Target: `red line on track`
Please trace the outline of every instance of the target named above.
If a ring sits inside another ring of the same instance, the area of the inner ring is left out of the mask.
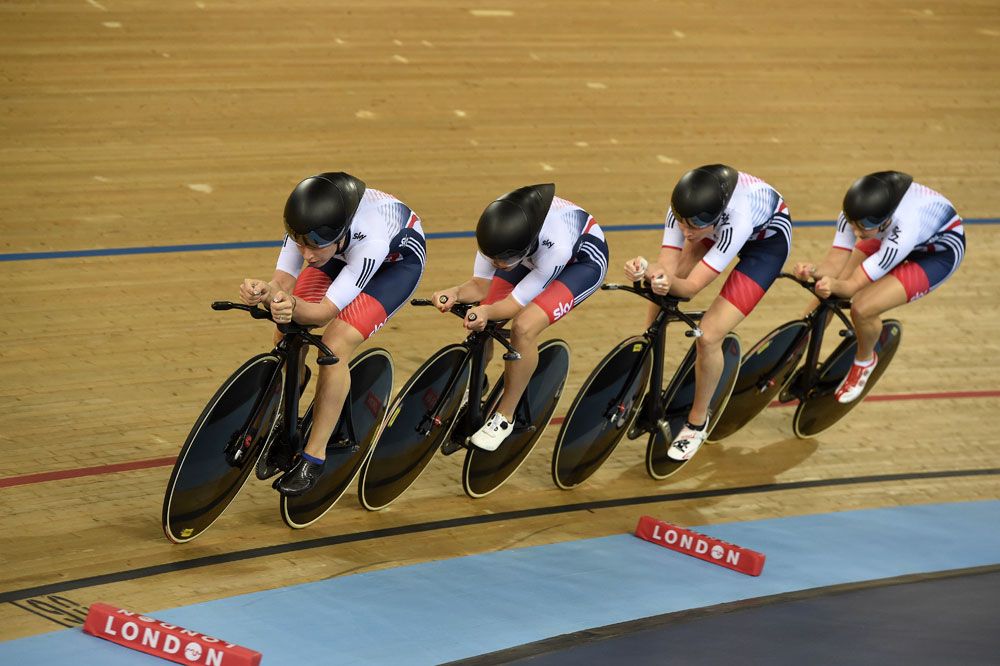
[[[61,470],[16,476],[0,478],[0,488],[66,479],[121,472],[172,465],[176,458],[175,456],[142,460],[83,468]]]
[[[982,391],[965,391],[899,394],[892,394],[870,395],[864,398],[865,401],[873,402],[890,401],[927,400],[1000,397],[1000,390],[986,390]],[[767,406],[771,408],[797,406],[798,400],[787,403],[782,403],[775,401]]]
[[[91,476],[168,466],[174,463],[176,456],[158,458],[82,468],[60,470],[0,478],[0,488]],[[896,394],[887,394],[868,396],[864,400],[874,402],[891,401],[951,399],[968,399],[1000,397],[1000,390],[984,390],[980,391],[966,391]],[[796,402],[782,404],[777,401],[770,403],[769,407],[786,407],[795,406]],[[552,419],[550,423],[556,425],[563,423],[565,417],[559,416]]]

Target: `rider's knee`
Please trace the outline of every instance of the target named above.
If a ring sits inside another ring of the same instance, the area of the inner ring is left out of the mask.
[[[696,339],[696,343],[699,353],[703,353],[713,351],[721,348],[721,345],[727,333],[726,331],[717,331],[710,329],[702,329],[702,335]]]
[[[869,300],[862,297],[854,299],[851,304],[851,316],[853,320],[860,320],[870,319],[878,317],[881,313]]]
[[[329,325],[322,336],[323,341],[338,357],[345,361],[350,359],[359,345],[365,340],[356,329],[339,318]]]
[[[513,337],[518,340],[524,340],[528,341],[532,340],[538,336],[541,330],[535,321],[528,317],[519,315],[512,320],[511,325],[511,332]]]

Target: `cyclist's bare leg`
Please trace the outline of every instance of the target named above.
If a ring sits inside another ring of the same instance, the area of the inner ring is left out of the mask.
[[[851,316],[857,336],[857,351],[855,359],[859,361],[865,361],[871,358],[876,344],[881,334],[882,328],[881,315],[892,308],[905,304],[908,299],[904,286],[896,277],[890,274],[860,290],[852,299]]]
[[[697,425],[705,423],[710,403],[724,368],[724,358],[722,346],[725,336],[737,326],[744,318],[743,312],[719,295],[709,308],[699,324],[703,335],[696,341],[697,351],[695,370],[696,377],[695,398],[688,419],[690,423]]]
[[[314,403],[313,422],[310,436],[304,451],[317,459],[325,459],[327,443],[339,419],[350,388],[349,362],[358,346],[364,341],[363,335],[351,325],[340,319],[335,319],[327,326],[322,340],[341,361],[331,366],[319,366],[319,375]]]
[[[537,305],[531,302],[513,319],[511,327],[512,334],[511,339],[512,346],[520,353],[520,360],[506,362],[504,377],[504,391],[497,408],[499,412],[512,421],[516,407],[537,366],[538,360],[537,344],[539,335],[550,324],[547,314]]]

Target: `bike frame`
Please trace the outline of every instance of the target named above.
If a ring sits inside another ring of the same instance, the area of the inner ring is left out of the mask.
[[[249,312],[254,319],[264,319],[275,323],[278,329],[284,335],[272,351],[281,360],[276,371],[285,370],[282,392],[282,412],[284,429],[280,434],[294,453],[301,453],[304,444],[299,429],[299,417],[301,365],[303,353],[308,346],[316,346],[321,353],[317,361],[319,365],[334,365],[340,360],[322,341],[320,337],[308,332],[310,327],[292,323],[276,323],[270,312],[263,308],[222,301],[211,304],[214,310],[240,309]],[[346,436],[353,445],[357,444],[351,411],[349,408],[346,414],[342,414],[341,419],[347,432]],[[259,403],[254,410],[254,414],[261,408]]]
[[[488,348],[486,343],[491,339],[498,341],[508,351],[504,355],[504,360],[520,360],[520,355],[506,340],[500,321],[488,322],[484,331],[474,331],[461,343],[466,349],[465,357],[452,373],[445,388],[438,397],[433,409],[429,410],[417,426],[418,432],[425,436],[429,434],[432,426],[442,426],[440,414],[446,403],[445,399],[452,394],[466,365],[471,362],[471,367],[468,390],[470,398],[468,402],[463,424],[456,424],[455,428],[464,426],[464,432],[459,433],[462,442],[480,428],[485,421],[479,399],[473,400],[470,396],[481,396],[483,391]],[[464,320],[467,312],[477,304],[454,304],[450,312]],[[411,304],[417,306],[432,306],[431,301],[426,299],[412,299]]]
[[[624,291],[638,295],[659,306],[660,310],[648,328],[642,335],[649,343],[645,348],[638,362],[634,364],[620,394],[608,406],[609,412],[614,408],[614,413],[605,413],[609,420],[622,416],[625,394],[644,365],[649,353],[653,353],[653,359],[647,394],[650,398],[646,400],[642,410],[635,418],[648,429],[655,427],[666,407],[663,394],[663,376],[665,357],[666,328],[671,321],[682,321],[691,329],[685,332],[686,337],[700,337],[702,333],[697,323],[704,315],[703,311],[687,313],[678,310],[679,303],[689,301],[685,298],[657,295],[637,281],[632,287],[615,284],[604,284],[600,289]]]
[[[808,291],[819,300],[819,305],[803,319],[808,323],[809,340],[803,367],[802,386],[812,387],[818,379],[822,342],[832,313],[838,317],[848,330],[841,334],[846,337],[854,335],[854,327],[842,310],[850,308],[850,300],[835,298],[821,298],[815,295],[812,284],[802,280],[789,273],[780,273],[779,277],[792,280]],[[795,352],[795,345],[791,345],[775,368],[781,368]],[[761,391],[775,376],[773,372],[765,375],[757,384]],[[795,395],[801,399],[805,395],[804,391],[801,395]]]

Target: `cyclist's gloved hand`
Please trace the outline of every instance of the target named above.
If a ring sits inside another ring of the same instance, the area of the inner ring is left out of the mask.
[[[647,271],[645,277],[649,280],[651,288],[654,294],[661,295],[668,295],[670,284],[670,280],[666,273],[665,269],[658,265],[655,265]]]
[[[290,295],[283,291],[278,291],[273,296],[270,303],[270,310],[274,319],[278,323],[288,323],[292,321],[292,317],[296,301],[295,297]]]
[[[470,308],[466,315],[464,322],[465,327],[471,331],[483,331],[488,321],[488,315],[486,306],[478,306]]]
[[[829,298],[832,293],[832,283],[833,279],[826,275],[818,280],[813,287],[814,292],[821,298]]]
[[[794,267],[793,272],[800,280],[809,280],[815,277],[815,267],[813,264],[805,262],[797,262]]]
[[[252,306],[257,305],[262,302],[266,302],[270,295],[270,286],[268,282],[261,280],[250,278],[246,278],[240,286],[240,299],[244,304]]]
[[[448,312],[457,301],[458,295],[458,287],[435,292],[432,297],[432,303],[440,312]]]
[[[627,279],[633,282],[642,280],[648,267],[648,262],[645,258],[638,256],[625,263],[624,270]]]

